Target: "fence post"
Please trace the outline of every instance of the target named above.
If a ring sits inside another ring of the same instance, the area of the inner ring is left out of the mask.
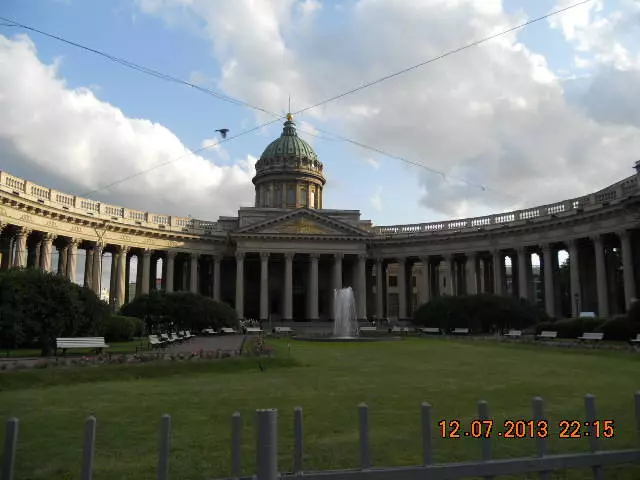
[[[277,462],[278,458],[277,449],[277,409],[264,409],[262,410],[257,410],[257,433],[256,437],[257,469],[257,480],[277,480],[278,476],[278,467]]]
[[[241,415],[238,411],[232,414],[232,456],[231,460],[232,468],[232,477],[239,478],[241,471],[241,448],[242,420]]]
[[[157,480],[169,480],[169,470],[168,466],[170,446],[171,418],[169,414],[164,414],[161,419],[161,430],[160,434],[158,458],[157,476]]]
[[[536,422],[536,433],[537,435],[538,429],[537,427],[539,422],[544,422],[548,421],[544,417],[544,400],[540,397],[533,397],[532,402],[533,418]],[[538,457],[541,458],[547,454],[547,438],[536,435],[535,440],[537,453]],[[540,480],[551,480],[550,471],[544,471],[539,474]],[[548,422],[547,427],[548,429]]]
[[[298,406],[294,410],[294,462],[293,471],[296,475],[302,473],[303,465],[303,425],[302,408]]]
[[[596,419],[595,397],[590,394],[586,394],[584,399],[585,403],[586,419],[589,423],[589,443],[591,452],[596,453],[599,448],[599,439],[595,436],[596,430],[594,423]],[[594,479],[599,480],[603,479],[603,469],[601,465],[597,465],[592,467]]]
[[[85,421],[83,448],[83,455],[81,475],[81,480],[91,480],[92,478],[93,465],[95,446],[96,420],[95,416],[89,416]]]
[[[18,433],[19,421],[17,418],[10,418],[5,423],[5,432],[4,445],[2,469],[2,480],[13,480]]]
[[[483,461],[490,461],[492,458],[492,451],[491,440],[490,436],[482,436],[481,441],[481,457]],[[482,400],[477,402],[478,415],[480,420],[483,421],[490,420],[488,403]],[[486,476],[485,479],[492,479],[494,476]]]
[[[371,457],[369,439],[368,407],[365,403],[361,403],[358,408],[359,410],[359,428],[360,446],[361,468],[366,469],[371,468]]]
[[[423,456],[423,463],[425,466],[432,464],[432,441],[431,434],[432,430],[431,421],[431,405],[424,401],[421,405],[421,413]]]

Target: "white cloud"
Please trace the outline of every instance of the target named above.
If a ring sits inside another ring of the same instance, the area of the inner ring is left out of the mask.
[[[365,160],[365,162],[369,164],[374,170],[377,170],[379,167],[379,162],[375,159],[371,157],[366,157]]]
[[[381,212],[383,208],[382,205],[382,198],[381,196],[383,188],[382,186],[378,186],[376,191],[370,198],[370,202],[372,206],[376,211]]]
[[[498,210],[555,201],[594,190],[629,174],[640,147],[640,131],[631,123],[617,124],[594,117],[588,108],[566,99],[563,83],[548,69],[546,59],[519,42],[514,32],[305,113],[305,117],[331,121],[331,129],[356,140],[447,173],[448,177],[461,177],[488,188],[445,182],[441,176],[414,169],[423,193],[422,205],[453,217],[465,211]],[[339,28],[326,21],[312,21],[303,29],[294,28],[301,16],[297,1],[260,1],[238,0],[213,4],[205,0],[143,0],[142,11],[174,19],[186,11],[204,21],[204,32],[211,40],[213,56],[222,68],[222,75],[218,85],[225,93],[278,112],[290,93],[299,105],[309,105],[523,22],[522,14],[506,14],[500,0],[483,1],[469,0],[400,1],[364,0],[344,5]],[[568,37],[578,39],[584,30],[592,27],[593,9],[587,15],[577,7],[562,27]],[[362,151],[365,162],[372,152]]]
[[[19,36],[12,40],[0,35],[0,150],[3,155],[3,168],[37,182],[80,194],[165,162],[169,164],[91,196],[101,200],[140,209],[178,215],[190,214],[209,219],[234,213],[238,205],[251,205],[253,197],[251,179],[255,172],[255,159],[250,157],[229,166],[220,166],[190,152],[171,131],[159,124],[145,119],[128,118],[117,108],[96,98],[93,92],[85,88],[72,89],[59,77],[56,65],[45,65],[38,60],[34,44],[25,36]]]

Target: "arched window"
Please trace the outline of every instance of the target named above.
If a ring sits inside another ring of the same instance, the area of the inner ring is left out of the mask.
[[[310,204],[311,208],[317,208],[317,206],[315,200],[315,187],[311,187],[310,190]]]
[[[303,207],[306,207],[308,204],[308,192],[306,187],[302,187],[300,191],[300,202]]]

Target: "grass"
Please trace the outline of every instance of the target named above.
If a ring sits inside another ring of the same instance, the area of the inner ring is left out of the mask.
[[[109,343],[109,348],[104,350],[105,353],[119,354],[128,353],[135,353],[138,346],[147,346],[146,338],[144,339],[139,339],[127,342],[115,342]],[[40,357],[41,353],[41,349],[13,349],[13,350],[0,351],[0,359],[7,358]],[[95,355],[95,349],[71,349],[66,352],[66,357],[89,355]],[[61,350],[59,350],[58,354],[62,355]]]
[[[293,407],[300,405],[304,409],[305,469],[357,468],[358,462],[357,405],[363,401],[369,404],[372,452],[375,467],[420,464],[419,404],[429,400],[434,424],[443,419],[459,419],[463,424],[476,417],[476,401],[487,400],[497,429],[507,419],[525,419],[531,416],[531,397],[538,395],[545,399],[545,411],[551,423],[550,453],[588,451],[587,439],[559,440],[557,424],[561,419],[584,419],[584,393],[596,394],[598,418],[615,420],[615,438],[601,440],[603,450],[638,447],[633,410],[633,394],[639,386],[640,355],[590,350],[539,348],[484,341],[433,339],[357,344],[342,344],[290,342],[293,362],[287,359],[287,340],[274,341],[279,354],[259,371],[256,359],[228,359],[215,363],[120,365],[79,369],[24,371],[0,374],[0,410],[4,417],[17,416],[21,420],[16,478],[47,479],[77,478],[79,474],[84,417],[94,413],[98,420],[95,478],[104,479],[153,478],[160,418],[165,412],[173,415],[171,478],[196,479],[229,476],[231,414],[238,410],[243,418],[243,471],[251,475],[254,464],[254,411],[258,408],[279,408],[280,470],[291,470]],[[444,439],[434,434],[435,462],[479,459],[479,441],[470,438]],[[494,439],[494,457],[503,458],[533,454],[535,446],[533,440]],[[640,479],[638,468],[620,467],[606,472],[618,480]],[[567,472],[556,478],[590,478],[590,471]]]

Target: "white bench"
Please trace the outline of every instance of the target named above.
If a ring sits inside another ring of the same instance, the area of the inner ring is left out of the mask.
[[[173,333],[170,333],[168,337],[170,342],[179,342],[184,340],[177,336],[177,334],[172,332]]]
[[[274,326],[273,332],[277,334],[282,334],[284,333],[288,334],[292,334],[293,332],[292,328],[288,326],[276,326],[275,328]]]
[[[637,334],[636,337],[629,340],[630,344],[637,350],[640,345],[640,334]]]
[[[359,327],[359,331],[362,332],[373,332],[377,331],[377,327],[373,326],[361,326],[363,327]]]
[[[504,334],[505,337],[514,338],[521,338],[522,336],[522,331],[520,330],[509,330],[508,332]]]
[[[221,329],[221,333],[224,334],[235,334],[237,333],[236,330],[230,327],[222,327]]]
[[[260,328],[256,327],[248,327],[244,330],[246,330],[246,334],[258,334],[263,332],[264,331]]]
[[[459,335],[467,335],[470,333],[470,329],[468,328],[454,328],[452,332],[452,334]]]
[[[81,337],[77,338],[56,338],[56,349],[62,349],[64,354],[67,349],[75,349],[73,348],[83,349],[90,348],[99,351],[110,346],[105,343],[104,337]]]
[[[212,328],[202,329],[202,333],[206,335],[214,335],[218,333]]]
[[[148,337],[148,341],[149,347],[153,348],[162,347],[165,345],[166,341],[161,340],[157,335],[149,335]]]
[[[390,331],[393,333],[408,333],[409,331],[409,327],[394,326]]]
[[[441,329],[436,327],[422,327],[418,329],[419,331],[420,332],[424,334],[441,334]]]
[[[581,336],[577,338],[581,341],[599,341],[603,340],[604,336],[604,333],[598,332],[586,332]]]
[[[559,332],[555,331],[541,331],[541,333],[540,334],[536,336],[536,338],[541,339],[556,339]]]

